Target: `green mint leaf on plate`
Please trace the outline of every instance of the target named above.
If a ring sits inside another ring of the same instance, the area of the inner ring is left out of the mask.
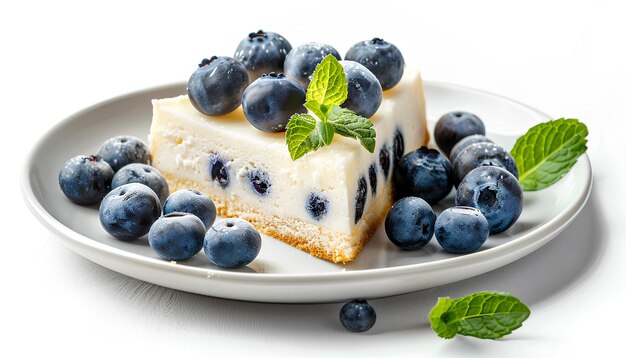
[[[317,66],[313,74],[313,76],[306,93],[306,102],[305,107],[310,110],[315,114],[323,121],[325,121],[327,112],[335,105],[340,105],[346,100],[348,92],[346,76],[342,66],[335,57],[331,55],[327,55]]]
[[[586,137],[588,133],[587,127],[576,119],[566,119],[562,118],[536,125],[529,129],[527,133],[518,139],[510,153],[514,159],[519,171],[519,180],[523,190],[528,191],[540,190],[549,186],[560,180],[571,168],[576,162],[578,157],[586,151]]]
[[[530,314],[530,310],[518,299],[508,294],[493,292],[479,292],[454,300],[447,298],[440,298],[436,306],[430,311],[430,321],[433,329],[441,338],[451,338],[458,334],[480,338],[497,339],[509,334],[514,330],[520,327]]]
[[[286,129],[286,138],[287,144],[292,160],[295,160],[303,156],[310,151],[315,151],[324,145],[323,140],[318,129],[317,123],[318,121],[310,115],[306,114],[294,114],[288,123]]]
[[[336,132],[343,136],[358,139],[364,148],[365,147],[369,152],[374,153],[376,132],[373,127],[373,123],[368,119],[357,115],[352,111],[342,108],[338,106],[334,106],[329,114],[327,121],[332,123]]]

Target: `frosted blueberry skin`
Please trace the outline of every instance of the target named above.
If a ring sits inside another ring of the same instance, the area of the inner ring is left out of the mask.
[[[189,259],[196,255],[202,248],[206,231],[205,226],[199,218],[193,214],[176,212],[174,213],[166,214],[155,221],[148,232],[148,242],[153,251],[162,258],[169,261],[184,261]]]
[[[491,234],[496,234],[504,231],[511,227],[517,220],[521,214],[523,206],[523,194],[522,189],[517,179],[509,172],[503,168],[492,166],[483,166],[475,169],[468,173],[458,187],[455,202],[457,206],[467,206],[476,208],[480,210],[488,221]]]
[[[341,60],[341,57],[335,48],[329,45],[315,42],[309,42],[311,43],[306,43],[293,49],[286,56],[284,64],[284,73],[288,78],[292,78],[300,83],[303,89],[307,89],[316,66],[328,55],[334,56],[337,60]]]
[[[480,134],[485,135],[485,127],[481,119],[474,114],[468,112],[456,111],[443,115],[436,123],[434,131],[434,136],[436,144],[446,156],[449,156],[452,147],[462,139],[473,134]]]
[[[196,190],[190,189],[183,189],[173,193],[164,201],[163,210],[164,215],[177,212],[187,213],[192,214],[199,218],[204,225],[206,229],[210,228],[216,219],[216,206],[210,197]]]
[[[494,166],[503,168],[510,172],[515,178],[519,178],[518,169],[514,160],[506,150],[499,146],[493,143],[482,142],[469,145],[456,156],[454,164],[452,167],[454,176],[454,183],[456,187],[469,172],[478,167],[483,166]]]
[[[456,158],[464,149],[473,144],[478,143],[494,143],[492,140],[481,134],[474,134],[476,135],[471,135],[464,138],[455,144],[450,153],[449,158],[451,163],[454,164]]]
[[[132,183],[138,183],[143,184],[151,188],[158,196],[161,202],[164,202],[167,198],[169,194],[169,188],[165,177],[155,168],[149,165],[137,163],[133,163],[123,167],[115,174],[112,180],[112,188],[116,188],[122,185]]]
[[[482,246],[489,236],[489,224],[486,218],[478,209],[470,207],[453,207],[445,210],[437,217],[435,224],[435,237],[444,250],[451,253],[459,254],[470,253],[476,251]]]
[[[425,246],[431,239],[433,235],[436,217],[432,208],[427,202],[420,198],[416,197],[406,197],[397,201],[388,212],[385,221],[385,231],[390,241],[401,249],[411,251],[418,250]]]
[[[213,56],[211,59],[204,59],[190,77],[188,83],[188,92],[189,98],[193,106],[200,112],[206,115],[217,116],[232,112],[240,105],[243,92],[248,85],[249,79],[246,69],[242,63],[232,58],[224,56],[220,57]]]
[[[149,164],[150,160],[150,153],[147,145],[140,139],[136,137],[127,135],[120,135],[106,140],[100,147],[97,152],[97,156],[108,163],[115,172],[128,164],[135,163]]]
[[[395,86],[401,79],[404,71],[405,63],[402,54],[396,46],[379,38],[374,39],[357,43],[350,48],[345,55],[345,59],[357,62],[369,69],[376,77],[379,81],[384,91]]]
[[[352,61],[345,61],[340,61],[346,75],[348,91],[348,95],[346,101],[340,106],[351,110],[360,116],[368,118],[375,114],[382,102],[382,88],[379,81],[369,70],[359,63]]]
[[[283,67],[286,56],[291,51],[292,47],[290,43],[283,37],[277,33],[260,30],[256,32],[252,32],[240,42],[233,57],[236,60],[240,61],[246,68],[250,81],[254,81],[264,73],[275,72],[283,72]]]
[[[106,162],[101,160],[95,156],[78,155],[72,158],[65,163],[59,173],[58,179],[60,187],[65,196],[73,202],[81,205],[98,204],[111,189],[111,184],[114,172],[110,165]]]
[[[114,189],[105,196],[101,203],[99,211],[99,216],[100,222],[105,231],[111,235],[121,240],[133,240],[143,236],[149,232],[151,225],[161,216],[161,206],[159,198],[154,191],[147,186],[139,183],[132,183],[120,186]]]
[[[235,268],[245,266],[254,260],[260,251],[261,247],[261,236],[252,224],[242,219],[234,218],[229,218],[218,221],[207,231],[204,241],[204,251],[209,261],[219,267],[226,268]]]
[[[340,311],[339,319],[341,323],[348,331],[358,333],[367,331],[373,327],[376,321],[376,313],[372,306],[365,300],[360,299],[358,300],[353,300],[343,305]]]
[[[394,185],[397,198],[408,196],[414,196],[419,197],[432,204],[437,202],[444,198],[451,191],[453,184],[452,167],[447,158],[436,150],[422,146],[416,150],[405,155],[397,162],[394,168]]]
[[[250,123],[256,128],[265,132],[282,132],[286,131],[286,126],[293,114],[300,113],[307,113],[304,105],[306,98],[305,92],[298,82],[292,79],[287,78],[281,73],[272,72],[268,74],[264,74],[247,87],[243,94],[242,101],[242,108],[245,116]]]

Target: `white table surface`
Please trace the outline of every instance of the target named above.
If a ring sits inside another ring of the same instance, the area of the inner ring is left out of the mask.
[[[134,3],[129,1],[87,2],[46,1],[4,3],[1,12],[0,96],[3,104],[1,141],[3,155],[1,220],[2,224],[0,318],[4,329],[0,339],[0,356],[54,355],[84,356],[201,354],[205,356],[342,356],[577,356],[623,350],[626,245],[623,226],[626,218],[623,151],[626,114],[626,58],[624,10],[619,4],[565,1],[551,2],[425,2],[408,9],[394,1],[359,1],[357,5],[343,6],[337,1],[310,1],[303,4],[221,1]],[[339,325],[338,314],[341,304],[299,305],[265,304],[231,301],[181,292],[138,281],[92,263],[64,247],[26,208],[19,189],[19,174],[27,150],[55,123],[88,105],[141,88],[186,80],[200,59],[215,54],[232,55],[239,40],[259,28],[283,34],[294,45],[310,41],[328,42],[344,53],[352,43],[377,36],[397,44],[409,65],[420,69],[426,79],[453,82],[494,92],[521,101],[552,115],[579,118],[589,126],[589,153],[594,173],[594,188],[588,203],[574,223],[545,247],[514,263],[475,278],[419,292],[370,301],[379,315],[375,328],[364,334],[350,334]],[[426,317],[439,296],[457,297],[483,289],[510,292],[526,302],[533,313],[519,330],[499,341],[457,337],[451,341],[438,338],[430,328]]]

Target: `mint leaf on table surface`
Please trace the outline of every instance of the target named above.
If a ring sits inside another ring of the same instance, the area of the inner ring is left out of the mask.
[[[292,160],[295,160],[303,156],[307,153],[318,149],[323,146],[323,141],[317,126],[317,120],[313,117],[307,114],[294,114],[290,119],[286,127],[286,132],[287,144]]]
[[[334,127],[336,132],[343,136],[358,139],[361,143],[369,152],[373,153],[375,146],[375,139],[376,133],[373,127],[373,123],[369,119],[356,115],[353,111],[336,106],[334,106],[327,119]]]
[[[376,132],[371,121],[367,118],[359,116],[350,110],[341,108],[340,105],[346,100],[348,93],[346,76],[342,66],[334,56],[328,55],[317,65],[306,93],[306,102],[304,106],[313,114],[297,114],[293,115],[287,125],[286,141],[292,160],[297,160],[307,153],[318,149],[325,145],[330,145],[336,133],[343,136],[359,140],[362,146],[372,153],[374,152]]]
[[[553,184],[562,178],[576,162],[578,157],[586,151],[586,137],[588,133],[587,126],[576,119],[566,119],[562,118],[533,126],[528,132],[518,139],[510,153],[514,159],[519,171],[519,180],[523,190],[528,191],[540,190]]]
[[[508,294],[495,292],[479,292],[453,300],[449,298],[440,298],[430,313],[430,320],[432,328],[440,337],[448,339],[458,334],[480,338],[497,339],[509,334],[514,330],[520,327],[530,314],[529,308],[518,299]]]

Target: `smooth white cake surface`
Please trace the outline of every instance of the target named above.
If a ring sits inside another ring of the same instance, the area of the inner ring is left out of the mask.
[[[239,206],[251,209],[267,216],[313,224],[302,228],[312,240],[325,240],[314,232],[317,226],[341,235],[333,245],[350,256],[360,249],[359,226],[372,226],[372,220],[380,221],[380,211],[389,208],[391,197],[390,180],[395,151],[401,145],[406,153],[428,142],[422,81],[419,73],[406,71],[401,82],[393,88],[384,92],[381,106],[372,118],[376,132],[376,145],[374,153],[367,152],[357,140],[335,135],[333,143],[295,161],[291,160],[283,133],[265,133],[254,128],[244,117],[241,107],[226,115],[214,117],[203,115],[192,106],[187,96],[153,100],[153,119],[150,135],[150,143],[154,164],[176,188],[181,185],[195,186],[221,203],[235,203]],[[357,202],[362,203],[365,198],[362,219],[357,212]],[[389,160],[388,172],[383,172],[385,151]],[[366,215],[371,207],[375,207],[376,215]],[[275,227],[272,232],[283,229],[292,232],[296,229]],[[403,142],[398,144],[398,132]],[[254,181],[262,186],[255,188]],[[321,241],[313,245],[325,245]]]

